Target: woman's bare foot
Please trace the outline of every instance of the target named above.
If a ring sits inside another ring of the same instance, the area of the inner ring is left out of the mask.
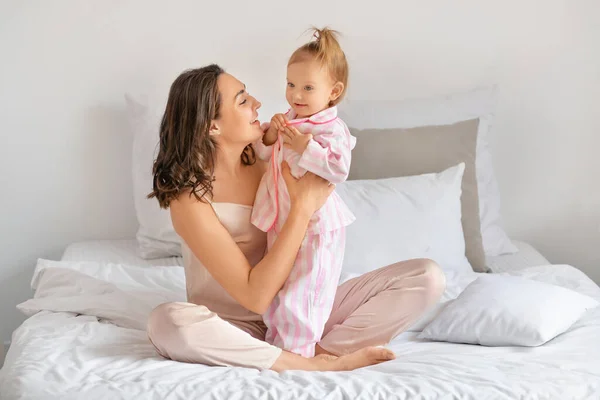
[[[330,363],[336,368],[331,370],[348,371],[368,366],[377,364],[395,359],[395,354],[391,351],[387,349],[379,347],[367,347],[346,355],[340,356]]]
[[[377,364],[395,359],[394,353],[384,348],[376,347],[367,347],[349,354],[337,357],[329,354],[320,354],[312,358],[307,358],[285,351],[283,351],[279,357],[271,367],[272,370],[279,372],[287,370],[331,371],[348,371],[368,366]]]
[[[332,354],[318,354],[316,355],[315,355],[314,359],[319,360],[327,361],[328,362],[335,361],[339,357]]]

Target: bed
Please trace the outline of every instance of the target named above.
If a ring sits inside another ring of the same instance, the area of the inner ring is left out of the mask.
[[[600,300],[600,288],[578,269],[568,265],[553,265],[529,244],[510,240],[501,226],[500,198],[488,143],[494,112],[494,90],[487,89],[430,100],[348,103],[340,113],[359,138],[354,152],[349,182],[338,185],[336,189],[358,218],[348,228],[342,280],[367,272],[363,269],[414,257],[433,257],[446,271],[447,288],[438,306],[389,344],[398,359],[379,365],[344,373],[291,371],[280,373],[241,368],[224,368],[173,362],[157,356],[145,333],[147,316],[157,304],[185,299],[185,286],[179,242],[168,213],[145,196],[153,181],[147,167],[152,164],[160,113],[153,114],[148,104],[126,97],[134,137],[132,170],[135,208],[139,227],[136,239],[79,242],[67,246],[61,261],[39,260],[31,283],[36,295],[17,307],[29,317],[15,332],[0,375],[0,398],[10,399],[368,399],[599,399],[600,391],[600,306],[589,310],[563,333],[540,347],[491,347],[419,339],[438,318],[437,311],[450,309],[473,284],[491,277],[520,277],[569,289],[573,295]],[[538,296],[545,302],[553,296]]]
[[[399,336],[388,346],[398,354],[398,359],[389,363],[344,373],[272,372],[238,368],[222,368],[173,362],[160,358],[149,343],[143,328],[145,313],[159,302],[182,299],[184,284],[181,260],[175,257],[149,261],[141,259],[135,254],[135,240],[77,242],[67,248],[61,261],[40,260],[31,284],[51,301],[40,306],[25,306],[23,311],[33,314],[15,332],[0,377],[1,399],[238,399],[268,398],[339,399],[576,399],[598,398],[600,388],[600,309],[592,310],[567,333],[539,348],[493,347],[427,342],[416,338],[418,331],[413,329]],[[531,246],[517,241],[520,251],[508,257],[493,259],[502,273],[522,276],[567,286],[600,300],[600,289],[580,271],[567,265],[551,265]],[[455,297],[474,277],[449,274],[444,301]]]

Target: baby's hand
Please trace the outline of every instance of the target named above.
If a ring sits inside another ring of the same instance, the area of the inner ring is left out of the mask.
[[[276,142],[279,132],[282,132],[283,128],[286,126],[287,120],[283,114],[275,114],[272,118],[269,128],[265,134],[262,142],[266,145],[271,145]]]
[[[310,134],[304,134],[299,131],[293,126],[286,126],[283,131],[284,146],[288,147],[300,154],[304,152],[313,136]]]
[[[287,120],[284,114],[278,113],[273,116],[271,120],[271,127],[272,127],[278,132],[284,129],[287,125]]]

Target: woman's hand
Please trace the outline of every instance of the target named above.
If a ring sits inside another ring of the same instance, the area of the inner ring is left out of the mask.
[[[292,208],[311,216],[322,207],[330,195],[335,190],[335,185],[311,172],[307,172],[304,176],[299,179],[293,178],[289,166],[286,162],[282,162],[282,174],[285,181],[290,198]]]

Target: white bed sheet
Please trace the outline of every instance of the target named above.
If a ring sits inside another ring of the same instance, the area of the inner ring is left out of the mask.
[[[416,339],[416,332],[406,332],[388,346],[398,354],[398,360],[347,373],[315,373],[295,371],[280,373],[239,368],[220,368],[167,361],[156,355],[143,330],[146,312],[160,302],[180,299],[184,290],[183,269],[178,267],[137,267],[89,262],[53,262],[40,260],[33,283],[36,288],[36,298],[20,307],[33,315],[17,330],[4,367],[0,372],[0,386],[3,399],[209,399],[299,398],[306,399],[526,399],[598,399],[600,389],[600,308],[591,311],[565,334],[538,348],[490,348],[479,346],[424,342]],[[600,288],[576,268],[566,266],[540,266],[510,273],[565,286],[600,300]],[[456,297],[476,275],[449,275],[444,301]]]
[[[512,240],[512,243],[517,247],[518,251],[517,253],[491,257],[486,257],[486,263],[492,272],[498,273],[503,272],[517,271],[532,266],[549,265],[550,263],[540,252],[531,245],[525,242],[521,241]]]

